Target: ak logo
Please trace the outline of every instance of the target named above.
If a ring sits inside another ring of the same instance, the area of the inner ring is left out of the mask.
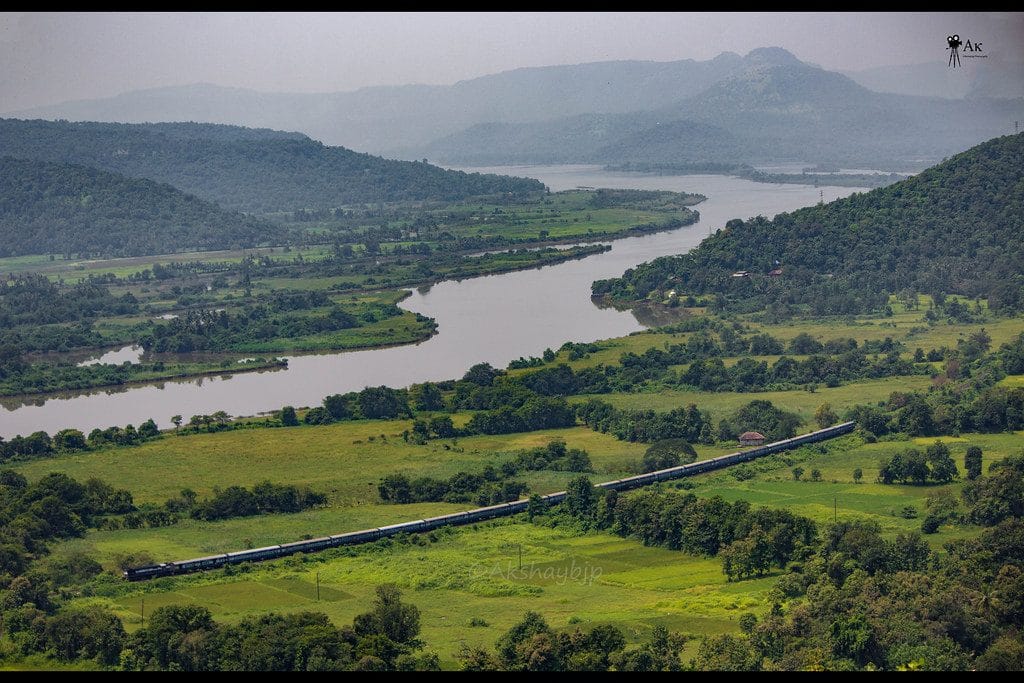
[[[950,52],[947,65],[950,68],[956,68],[962,66],[961,61],[961,48],[965,57],[984,57],[988,55],[982,54],[982,43],[978,41],[973,42],[969,39],[961,40],[958,34],[954,34],[947,36],[947,50]]]

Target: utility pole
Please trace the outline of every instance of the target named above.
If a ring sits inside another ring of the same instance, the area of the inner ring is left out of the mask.
[[[521,544],[518,544],[518,564],[520,571],[522,568],[522,548]]]

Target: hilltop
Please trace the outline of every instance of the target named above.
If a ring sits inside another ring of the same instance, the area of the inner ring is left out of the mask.
[[[223,249],[249,247],[279,241],[282,229],[266,222],[223,209],[167,185],[144,179],[136,179],[73,164],[53,163],[0,157],[0,257],[49,253],[86,255],[135,256],[166,253],[186,249]]]
[[[884,188],[766,219],[733,220],[690,253],[660,258],[627,271],[622,277],[593,283],[593,294],[627,302],[655,298],[671,290],[688,295],[716,294],[721,307],[742,310],[773,307],[778,311],[811,311],[817,314],[844,314],[883,309],[889,294],[921,292],[939,296],[952,293],[988,299],[990,310],[1014,312],[1024,307],[1024,242],[1020,239],[1024,209],[1024,133],[990,140],[904,181]],[[779,264],[782,275],[765,275]],[[732,277],[737,271],[750,271],[750,277]]]
[[[536,180],[450,171],[421,162],[396,161],[322,144],[301,134],[192,123],[156,124],[122,124],[0,119],[0,155],[41,161],[79,164],[135,178],[145,178],[170,185],[226,208],[249,212],[295,211],[301,209],[329,209],[347,205],[401,201],[456,200],[478,195],[525,194],[541,191],[544,186]]]

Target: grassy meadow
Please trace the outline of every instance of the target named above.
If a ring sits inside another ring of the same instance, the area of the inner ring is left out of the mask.
[[[658,624],[693,637],[686,649],[691,655],[702,635],[737,632],[741,614],[766,612],[777,575],[727,583],[718,559],[692,556],[609,534],[533,524],[521,517],[202,574],[131,585],[111,577],[96,580],[76,603],[98,603],[113,609],[132,631],[159,605],[196,604],[208,607],[218,620],[236,621],[265,612],[323,611],[341,625],[369,608],[377,584],[394,581],[422,612],[422,637],[447,668],[455,668],[463,646],[490,646],[528,610],[537,610],[559,630],[613,623],[635,643]],[[518,450],[542,446],[555,437],[590,453],[596,482],[634,473],[647,445],[623,442],[583,426],[527,433],[434,440],[418,446],[402,439],[412,420],[359,420],[320,426],[244,429],[216,433],[172,434],[134,448],[115,448],[13,464],[31,480],[56,470],[82,480],[95,476],[132,491],[137,504],[161,504],[187,486],[203,497],[229,485],[251,486],[261,480],[309,486],[328,495],[327,506],[302,512],[208,522],[186,519],[168,528],[98,531],[52,546],[56,556],[85,552],[113,571],[122,555],[142,553],[158,561],[187,558],[406,521],[472,507],[449,503],[383,504],[376,493],[379,479],[391,473],[442,478],[510,460]],[[956,496],[963,485],[963,455],[970,444],[983,448],[984,466],[1024,448],[1024,432],[943,437],[960,469],[962,478],[946,486],[881,485],[875,482],[879,461],[909,447],[925,448],[936,439],[886,439],[870,444],[852,435],[665,486],[670,490],[787,509],[826,525],[836,518],[877,520],[887,537],[920,529],[931,496],[946,489]],[[804,431],[812,429],[814,410],[826,401],[840,414],[852,404],[885,401],[892,391],[926,390],[932,379],[916,375],[789,391],[757,392],[642,391],[595,396],[618,407],[662,411],[694,403],[717,420],[753,399],[765,399],[804,418]],[[786,341],[805,331],[819,338],[898,339],[913,348],[955,347],[958,339],[984,326],[997,346],[1024,330],[1022,320],[993,320],[973,325],[925,324],[923,310],[903,311],[897,304],[894,317],[752,326]],[[688,334],[654,332],[601,341],[598,350],[572,361],[565,350],[556,358],[577,368],[617,362],[621,354],[683,342]],[[563,489],[573,473],[542,471],[516,475],[538,493]],[[925,539],[938,551],[949,540],[980,533],[980,528],[947,524]],[[732,443],[696,447],[701,459],[734,451]],[[1020,375],[1002,381],[1012,387],[1024,384]],[[471,413],[453,415],[456,425],[464,425]],[[859,484],[852,475],[858,467],[864,472]],[[795,466],[804,470],[801,480],[794,479]]]
[[[718,558],[705,558],[643,545],[629,538],[529,523],[520,517],[352,548],[141,584],[107,583],[79,603],[100,603],[115,610],[131,630],[141,625],[142,613],[170,603],[205,605],[219,620],[234,621],[266,611],[322,610],[338,623],[346,623],[370,605],[376,584],[395,582],[422,612],[423,638],[447,668],[455,667],[461,646],[489,646],[528,610],[540,611],[556,629],[614,624],[632,641],[642,640],[655,624],[694,636],[738,631],[738,617],[748,611],[761,614],[770,607],[768,593],[778,575],[727,583]],[[958,491],[961,481],[942,487],[887,486],[874,483],[878,459],[910,446],[926,447],[932,438],[864,444],[854,436],[836,440],[752,463],[753,477],[741,480],[733,470],[700,475],[689,482],[695,495],[749,500],[755,505],[785,507],[827,525],[834,517],[878,520],[887,536],[919,529],[928,496],[943,488]],[[257,548],[279,533],[299,537],[322,523],[358,528],[422,517],[458,508],[447,504],[382,505],[367,503],[347,508],[206,523],[190,521],[167,529],[94,532],[54,548],[57,554],[88,551],[109,567],[119,553],[144,551],[158,557],[183,557],[238,548],[238,539]],[[1019,449],[1024,433],[945,438],[960,466],[967,445],[981,445],[987,464]],[[979,528],[946,526],[927,538],[937,550],[947,540],[980,532]],[[851,472],[858,466],[864,469],[864,483],[854,483]],[[805,468],[803,481],[793,481],[791,467]],[[821,470],[821,481],[809,481],[812,468]],[[906,518],[905,508],[914,507],[917,517]]]

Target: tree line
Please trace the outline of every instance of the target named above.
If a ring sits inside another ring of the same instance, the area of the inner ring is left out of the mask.
[[[518,500],[530,487],[524,483],[510,479],[521,472],[543,470],[577,472],[593,472],[593,467],[589,456],[585,450],[567,448],[563,439],[553,439],[545,446],[518,452],[513,458],[496,467],[489,465],[479,473],[459,472],[444,480],[431,477],[420,477],[412,479],[401,473],[388,475],[382,479],[377,488],[382,501],[391,503],[436,502],[469,503],[485,506]]]

